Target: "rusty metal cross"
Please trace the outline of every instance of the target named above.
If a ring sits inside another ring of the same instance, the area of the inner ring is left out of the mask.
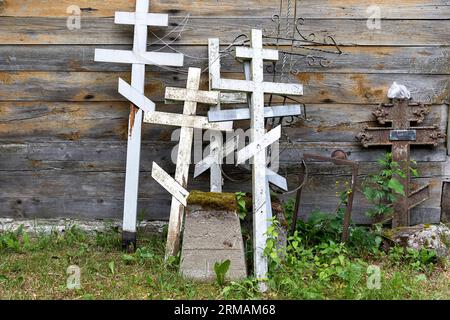
[[[410,103],[405,99],[393,99],[391,104],[381,104],[373,113],[376,117],[378,122],[383,125],[387,123],[391,123],[391,127],[369,127],[357,135],[357,139],[361,142],[364,147],[375,146],[392,146],[392,160],[398,163],[401,170],[405,173],[404,177],[397,177],[400,182],[404,187],[406,196],[398,196],[393,205],[394,211],[392,227],[410,226],[410,210],[430,197],[429,185],[424,186],[412,191],[410,189],[410,149],[411,145],[426,145],[437,146],[440,140],[446,136],[436,126],[426,127],[411,126],[412,122],[419,124],[422,123],[425,117],[430,111],[429,106],[415,103]]]

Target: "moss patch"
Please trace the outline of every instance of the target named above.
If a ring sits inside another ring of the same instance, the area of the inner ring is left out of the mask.
[[[236,195],[233,193],[217,193],[213,192],[191,191],[187,200],[189,205],[199,205],[204,208],[208,208],[218,210],[236,211],[237,209]]]

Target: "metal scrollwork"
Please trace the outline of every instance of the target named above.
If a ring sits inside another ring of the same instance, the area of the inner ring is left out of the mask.
[[[307,21],[303,18],[298,16],[299,10],[299,1],[293,0],[279,0],[279,12],[271,17],[271,21],[275,24],[275,28],[268,30],[264,30],[265,45],[270,46],[275,46],[280,54],[280,61],[267,66],[265,71],[272,74],[275,81],[276,76],[280,82],[291,81],[288,76],[291,75],[295,76],[300,74],[306,67],[329,67],[332,63],[331,55],[338,56],[344,54],[335,38],[329,34],[322,34],[314,32],[305,32],[304,27]]]

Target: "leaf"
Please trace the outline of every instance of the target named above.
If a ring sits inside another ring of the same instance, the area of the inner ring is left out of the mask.
[[[225,260],[227,261],[220,262],[216,262],[214,266],[214,270],[216,274],[217,283],[221,286],[225,283],[225,276],[229,269],[231,262],[230,260]]]
[[[126,254],[124,254],[122,255],[122,259],[126,264],[130,264],[136,260],[136,258],[134,256]]]
[[[415,279],[415,280],[419,282],[426,281],[427,281],[427,278],[425,274],[420,274],[416,276]]]
[[[110,261],[108,265],[109,269],[112,275],[113,274],[114,276],[115,272],[115,265],[114,261]]]
[[[391,178],[388,183],[388,187],[394,191],[395,192],[404,196],[405,196],[405,193],[403,185],[395,178]]]
[[[419,176],[418,171],[417,169],[411,168],[410,167],[411,172],[414,177],[418,177]]]

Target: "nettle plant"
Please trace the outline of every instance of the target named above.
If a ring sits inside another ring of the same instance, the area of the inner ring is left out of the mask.
[[[398,162],[393,161],[391,153],[386,153],[385,156],[377,161],[381,167],[378,172],[368,176],[363,183],[362,190],[365,197],[374,207],[367,211],[367,215],[371,217],[382,217],[393,213],[392,205],[399,196],[407,196],[403,186],[396,177],[406,178],[406,173],[402,171]],[[418,171],[410,166],[411,175],[417,177],[418,175]],[[416,164],[415,160],[411,160],[411,163]]]

